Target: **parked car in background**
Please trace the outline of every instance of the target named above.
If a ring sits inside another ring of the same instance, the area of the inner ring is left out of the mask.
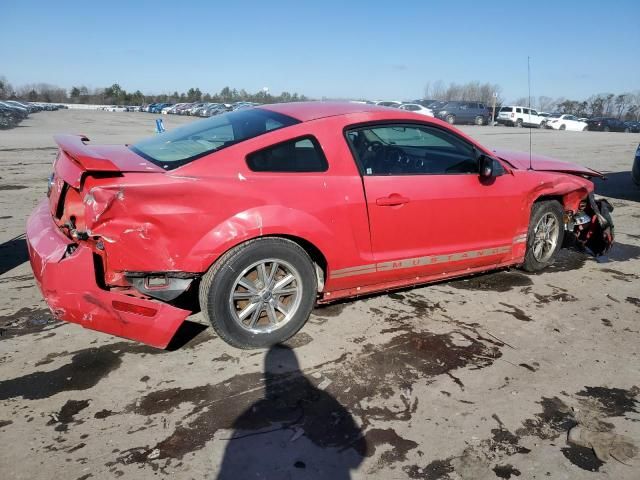
[[[29,103],[12,100],[6,100],[5,103],[9,104],[18,108],[24,109],[28,113],[32,113],[36,111],[35,107],[29,104]]]
[[[13,112],[16,116],[22,120],[27,118],[29,114],[29,110],[26,108],[21,106],[17,106],[7,101],[0,101],[0,105]]]
[[[578,118],[573,115],[567,114],[551,114],[547,119],[546,123],[546,127],[550,129],[558,130],[581,131],[586,131],[588,127],[587,123],[579,121]]]
[[[398,108],[402,103],[403,102],[395,101],[375,101],[374,104],[385,107]]]
[[[437,101],[439,100],[429,99],[417,99],[406,103],[412,103],[421,105],[428,108],[431,108],[431,106],[439,102]]]
[[[488,149],[443,121],[406,111],[353,103],[299,102],[244,109],[201,120],[128,145],[93,145],[82,135],[56,135],[59,147],[48,196],[37,205],[27,221],[26,238],[32,271],[51,311],[58,319],[165,348],[195,305],[180,300],[183,294],[198,296],[201,311],[221,339],[239,348],[262,348],[287,340],[302,328],[316,304],[513,266],[536,272],[552,264],[568,235],[597,255],[608,252],[614,238],[608,202],[594,199],[594,185],[588,178],[603,175],[586,167],[532,154]]]
[[[173,105],[173,103],[156,103],[153,108],[150,108],[149,111],[151,113],[162,113],[162,109]]]
[[[478,125],[483,125],[488,124],[490,116],[489,112],[485,105],[479,102],[457,101],[450,101],[448,102],[443,102],[443,105],[433,109],[435,117],[445,121],[450,124],[459,124],[470,123]]]
[[[197,103],[192,103],[190,107],[184,112],[188,115],[196,115],[196,111],[201,108],[205,106],[207,104],[204,102],[195,102]]]
[[[176,108],[176,114],[181,115],[188,115],[188,113],[193,106],[195,104],[192,102],[188,102],[183,104]]]
[[[432,110],[420,104],[414,103],[404,103],[399,107],[399,109],[413,112],[432,117],[434,117],[434,114]]]
[[[544,128],[546,121],[545,117],[539,115],[537,111],[526,107],[513,105],[513,106],[502,106],[496,118],[497,123],[504,125],[508,125],[517,127],[521,127],[525,126],[529,127]]]
[[[589,131],[620,132],[630,132],[630,128],[622,121],[618,119],[614,118],[606,117],[596,117],[588,120],[586,123]]]
[[[0,128],[5,129],[12,128],[18,125],[25,117],[21,114],[15,109],[8,107],[4,105],[0,101]]]
[[[628,127],[630,132],[635,133],[640,133],[640,122],[638,121],[628,121],[626,122],[625,123],[627,127]]]
[[[198,113],[202,117],[210,117],[227,111],[226,107],[222,104],[216,103],[209,104]]]
[[[635,156],[632,168],[632,178],[635,184],[639,186],[640,188],[640,143],[636,149]]]

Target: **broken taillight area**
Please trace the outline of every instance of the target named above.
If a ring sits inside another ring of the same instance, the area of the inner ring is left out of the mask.
[[[197,275],[192,273],[175,272],[125,272],[124,276],[129,283],[139,292],[150,297],[165,301],[172,301],[188,290],[191,284]]]
[[[596,256],[605,255],[612,247],[614,240],[614,227],[611,213],[614,209],[612,205],[605,199],[598,199],[597,201],[592,193],[586,200],[580,203],[579,211],[572,215],[569,215],[566,221],[566,229],[573,233],[578,244]]]

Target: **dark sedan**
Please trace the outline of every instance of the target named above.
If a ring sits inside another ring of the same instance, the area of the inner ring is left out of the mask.
[[[607,132],[611,131],[616,132],[629,132],[630,128],[624,122],[620,120],[615,118],[601,117],[597,117],[587,120],[588,130],[593,131],[602,131]]]
[[[640,144],[639,144],[635,154],[635,157],[632,169],[632,178],[634,182],[634,183],[640,187]]]
[[[629,122],[625,122],[630,132],[635,133],[639,133],[640,131],[640,122],[638,121],[627,121]]]

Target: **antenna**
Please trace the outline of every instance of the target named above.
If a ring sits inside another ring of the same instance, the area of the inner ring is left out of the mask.
[[[532,165],[532,138],[531,113],[531,86],[530,63],[530,56],[527,57],[528,79],[528,98],[529,120],[529,170],[533,170]]]

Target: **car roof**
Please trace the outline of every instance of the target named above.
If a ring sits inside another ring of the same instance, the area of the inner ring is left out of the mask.
[[[303,122],[314,120],[320,118],[366,112],[388,112],[390,108],[376,105],[345,102],[331,102],[317,101],[315,102],[298,102],[284,103],[263,105],[256,107],[287,115]]]

